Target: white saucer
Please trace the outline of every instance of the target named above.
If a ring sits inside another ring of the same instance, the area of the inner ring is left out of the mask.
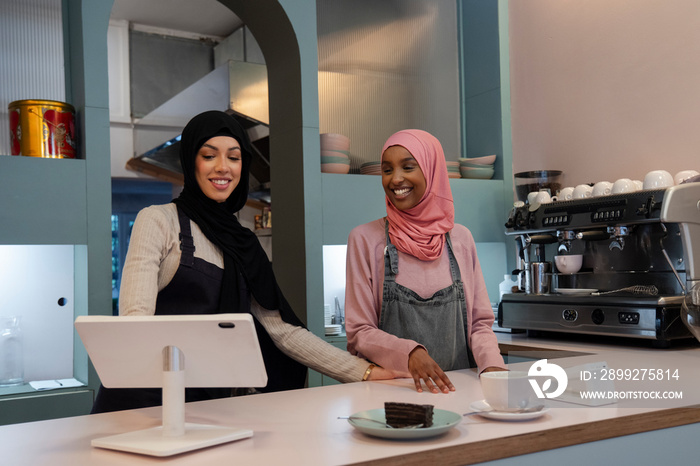
[[[599,291],[597,289],[575,288],[555,288],[554,292],[562,294],[578,294],[589,295]]]
[[[549,410],[545,407],[539,411],[533,412],[524,412],[522,413],[514,412],[496,411],[484,400],[474,402],[470,405],[470,409],[478,412],[477,414],[488,419],[504,421],[522,421],[534,419],[541,417]]]

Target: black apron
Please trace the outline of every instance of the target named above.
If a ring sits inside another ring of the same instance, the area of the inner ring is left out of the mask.
[[[219,303],[224,269],[194,256],[195,248],[190,225],[190,219],[178,208],[178,218],[180,226],[180,239],[181,257],[179,266],[171,282],[158,293],[154,315],[175,315],[214,314],[224,312],[250,312],[250,299],[244,277],[239,274],[238,281],[240,301],[237,310],[220,310]],[[268,392],[300,388],[304,388],[306,376],[306,367],[287,356],[278,349],[263,326],[254,318],[256,331],[261,347],[268,377],[267,387],[260,387],[259,391]],[[162,388],[107,388],[101,385],[91,412],[98,413],[162,405]],[[230,388],[185,388],[185,402],[199,401],[232,396],[235,392]]]

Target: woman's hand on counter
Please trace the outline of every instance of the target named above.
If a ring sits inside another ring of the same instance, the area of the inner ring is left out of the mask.
[[[448,393],[456,389],[450,380],[435,361],[430,357],[426,349],[421,346],[417,346],[409,355],[408,368],[414,380],[417,392],[423,392],[421,381],[422,379],[429,391],[433,393]]]

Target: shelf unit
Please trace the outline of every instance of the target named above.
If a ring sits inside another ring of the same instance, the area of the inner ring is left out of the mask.
[[[504,233],[504,223],[513,202],[512,165],[512,150],[510,126],[510,83],[508,33],[508,0],[493,2],[473,2],[458,0],[457,7],[460,36],[460,76],[462,99],[462,146],[466,154],[498,154],[495,176],[492,180],[451,179],[450,183],[455,204],[455,222],[468,226],[475,240],[484,277],[498,280],[490,285],[496,289],[504,271],[514,269],[514,259],[509,256],[509,245]],[[320,173],[321,233],[323,245],[346,244],[349,232],[353,227],[383,217],[386,213],[383,190],[379,176],[350,174],[346,175]],[[322,336],[323,306],[310,301],[306,304],[308,328]],[[312,372],[309,378],[311,385],[328,383],[322,375]],[[345,337],[326,337],[327,341],[341,348],[345,345]],[[306,154],[305,164],[316,166],[311,154]],[[306,182],[307,189],[320,187],[314,182]],[[307,273],[307,279],[314,279],[314,269]],[[318,223],[312,225],[307,221],[306,228],[319,227]]]
[[[111,283],[110,221],[111,205],[109,123],[107,72],[107,26],[113,0],[62,0],[64,30],[66,83],[66,100],[75,107],[80,141],[80,159],[55,159],[0,155],[0,225],[0,244],[19,245],[73,245],[75,253],[74,270],[74,316],[89,314],[111,314]],[[76,333],[73,332],[73,377],[85,383],[84,387],[36,392],[27,385],[0,389],[0,425],[86,414],[90,411],[99,380]],[[33,284],[40,293],[42,284]]]
[[[52,159],[2,155],[0,159],[0,196],[4,201],[0,210],[0,221],[5,226],[0,231],[0,244],[15,245],[74,245],[74,316],[88,314],[89,302],[88,263],[93,248],[98,248],[100,243],[109,243],[109,236],[103,240],[92,237],[88,229],[88,199],[86,180],[88,176],[86,160]],[[81,388],[63,389],[37,392],[28,385],[0,388],[0,424],[6,424],[61,417],[88,413],[92,405],[96,382],[91,383],[87,356],[81,345],[78,336],[74,334],[73,376],[88,385]],[[41,293],[41,283],[29,284]]]
[[[51,159],[1,155],[0,160],[0,195],[3,200],[0,219],[4,226],[0,231],[0,244],[87,244],[87,220],[86,165],[85,160],[65,159]]]
[[[322,174],[323,224],[323,245],[346,244],[350,230],[356,226],[386,216],[385,196],[381,183],[381,177],[374,175],[356,175]],[[503,231],[505,197],[502,180],[456,179],[451,179],[450,184],[455,204],[455,222],[468,226],[476,242],[495,242],[494,231]]]

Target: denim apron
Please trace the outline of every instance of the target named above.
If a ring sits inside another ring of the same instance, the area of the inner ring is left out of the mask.
[[[395,282],[398,271],[398,251],[389,239],[388,222],[385,222],[386,247],[384,257],[385,271],[384,276],[382,306],[378,327],[384,331],[399,337],[412,340],[424,346],[430,355],[444,371],[477,367],[467,341],[467,320],[465,296],[459,268],[455,258],[449,233],[446,233],[447,249],[453,284],[438,291],[428,298],[423,298],[413,291]]]

